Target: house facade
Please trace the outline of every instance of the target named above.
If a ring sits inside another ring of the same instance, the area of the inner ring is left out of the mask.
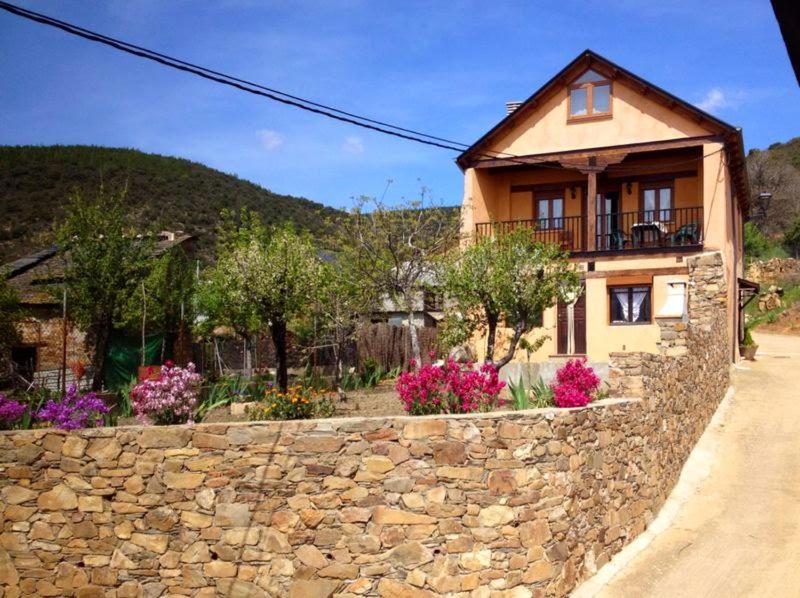
[[[740,278],[743,274],[743,217],[747,210],[748,192],[741,130],[691,105],[587,49],[524,102],[508,104],[508,115],[456,160],[464,173],[465,187],[462,209],[462,242],[468,243],[486,235],[498,235],[524,226],[539,240],[556,243],[569,252],[582,277],[582,294],[571,304],[560,303],[543,314],[543,326],[530,336],[550,335],[544,345],[531,358],[534,362],[579,354],[594,362],[607,362],[610,353],[629,351],[658,352],[660,318],[687,318],[687,257],[716,250],[723,256],[728,298],[728,317],[731,360],[736,360],[742,317],[738,307]],[[485,343],[475,343],[480,358]],[[529,359],[521,351],[515,359]]]

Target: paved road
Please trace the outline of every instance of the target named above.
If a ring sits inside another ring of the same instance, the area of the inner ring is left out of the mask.
[[[756,362],[744,364],[734,377],[735,394],[721,429],[717,433],[717,451],[710,475],[682,507],[672,524],[615,576],[598,595],[604,598],[675,597],[800,597],[800,337],[756,335],[760,347]]]

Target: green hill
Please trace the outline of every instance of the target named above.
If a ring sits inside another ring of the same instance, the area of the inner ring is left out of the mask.
[[[181,230],[197,235],[201,253],[208,256],[213,245],[213,233],[221,209],[227,208],[238,211],[243,206],[258,212],[266,223],[273,224],[290,220],[300,228],[322,234],[328,220],[344,216],[343,212],[303,198],[277,194],[252,183],[192,161],[127,149],[90,146],[0,146],[0,265],[50,243],[54,223],[60,219],[69,194],[76,188],[93,193],[102,184],[109,188],[127,186],[127,197],[134,212],[142,224],[160,229]]]

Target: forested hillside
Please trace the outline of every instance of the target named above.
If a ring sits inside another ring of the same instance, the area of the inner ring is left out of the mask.
[[[92,193],[102,184],[109,188],[126,187],[131,209],[143,226],[181,230],[198,235],[201,252],[208,255],[213,244],[214,228],[222,208],[237,210],[247,207],[257,212],[269,224],[290,220],[300,228],[319,234],[323,233],[327,222],[342,217],[345,213],[304,198],[276,194],[255,184],[189,160],[145,153],[136,150],[90,146],[0,146],[0,265],[50,242],[50,234],[70,193],[76,188]]]

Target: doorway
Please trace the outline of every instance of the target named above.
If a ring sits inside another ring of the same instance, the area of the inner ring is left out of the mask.
[[[596,214],[597,218],[596,235],[596,248],[599,250],[618,250],[623,249],[624,241],[624,236],[620,228],[620,195],[618,191],[605,191],[597,194],[596,199]]]
[[[573,311],[574,346],[571,354],[586,355],[586,300],[584,291],[575,303]],[[567,304],[560,299],[557,306],[557,350],[558,354],[565,355],[569,354],[569,312]]]

